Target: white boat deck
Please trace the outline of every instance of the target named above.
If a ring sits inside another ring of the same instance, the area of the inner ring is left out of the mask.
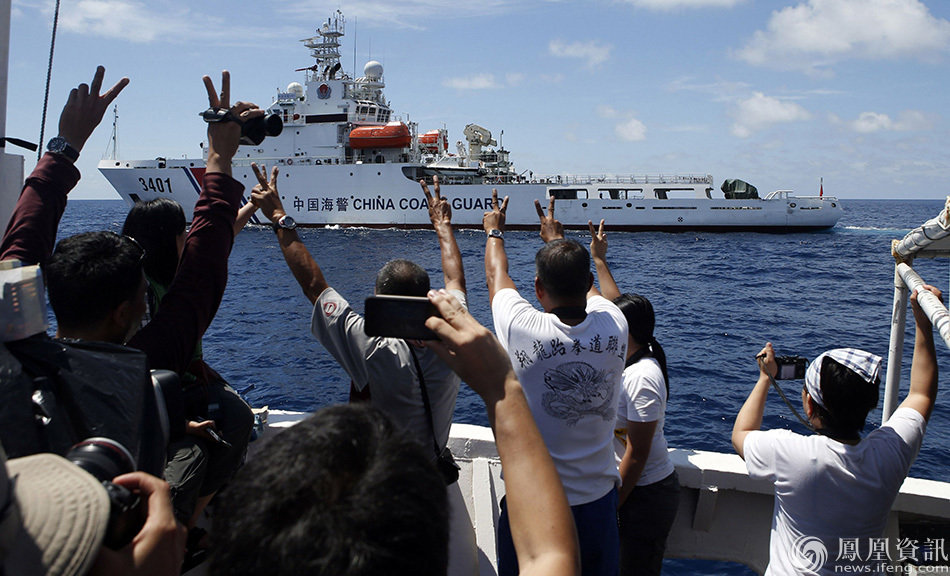
[[[680,508],[669,539],[666,554],[668,558],[704,559],[742,563],[760,574],[766,569],[774,497],[771,482],[750,479],[739,455],[671,447],[670,454],[676,468],[682,488]],[[468,566],[452,565],[451,576],[464,575],[492,576],[496,575],[495,531],[500,501],[505,492],[500,463],[490,428],[456,423],[451,428],[449,445],[461,469],[459,481],[449,499],[463,499],[467,514],[456,514],[453,520],[453,531],[470,531],[473,537],[454,544],[464,546],[475,546],[474,550],[456,551],[455,557],[472,558]],[[904,483],[892,509],[887,531],[890,542],[895,543],[901,527],[921,522],[938,522],[950,527],[950,483],[908,478]],[[289,426],[308,415],[297,412],[269,411],[267,428],[278,429]]]

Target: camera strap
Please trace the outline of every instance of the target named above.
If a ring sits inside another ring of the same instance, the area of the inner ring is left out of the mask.
[[[781,387],[778,384],[772,375],[765,371],[766,374],[769,378],[770,382],[790,410],[802,425],[812,432],[818,432],[808,421],[804,419],[788,399]],[[757,357],[757,361],[761,368],[764,362],[763,359]]]
[[[431,407],[427,391],[421,366],[416,354],[413,349],[412,345],[408,342],[404,341],[408,347],[412,357],[417,374],[420,386],[421,394],[426,414],[430,432],[432,438],[434,451],[438,458],[441,453],[435,435]]]

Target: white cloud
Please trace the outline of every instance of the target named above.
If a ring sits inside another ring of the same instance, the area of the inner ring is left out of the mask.
[[[731,8],[741,3],[745,2],[745,0],[624,0],[628,3],[643,9],[659,11],[673,11],[679,9],[706,8]]]
[[[549,44],[549,52],[556,57],[586,60],[587,66],[592,68],[606,61],[609,57],[613,47],[609,45],[604,45],[596,41],[566,43],[561,40],[552,40]]]
[[[422,22],[443,19],[457,19],[488,14],[499,15],[518,7],[518,3],[511,0],[482,0],[477,3],[461,3],[454,0],[403,0],[397,3],[386,0],[366,0],[346,3],[343,9],[349,27],[358,21],[360,26],[383,26],[419,30],[426,29]],[[265,5],[273,5],[281,14],[308,21],[316,14],[325,14],[329,4],[323,0],[272,0]],[[333,8],[337,8],[340,2],[332,4]]]
[[[894,131],[901,132],[926,130],[930,124],[925,114],[918,111],[908,110],[900,113],[897,119],[893,119],[885,113],[865,112],[861,113],[857,119],[847,125],[857,133],[872,133],[884,131]]]
[[[620,114],[615,109],[608,105],[600,105],[597,109],[597,114],[602,118],[617,118]]]
[[[733,135],[742,138],[746,138],[757,132],[779,123],[788,123],[806,120],[811,117],[808,111],[796,103],[767,96],[759,92],[755,92],[751,97],[738,101],[733,115],[736,120],[731,129]]]
[[[640,141],[645,140],[647,130],[645,125],[639,120],[635,118],[631,118],[615,126],[615,132],[618,137],[627,141]]]
[[[137,43],[168,42],[175,43],[200,41],[209,42],[214,45],[245,45],[263,40],[284,37],[288,31],[276,27],[263,27],[249,24],[245,26],[231,24],[222,16],[194,11],[186,7],[174,9],[163,3],[160,7],[138,0],[80,0],[74,3],[65,3],[61,8],[59,22],[61,30],[81,35],[102,37]],[[51,7],[46,6],[41,10],[51,12]]]
[[[507,73],[505,76],[506,83],[510,86],[517,86],[522,84],[525,79],[524,74],[520,73]]]
[[[745,47],[737,52],[738,57],[753,65],[771,66],[782,69],[795,69],[818,75],[828,75],[832,65],[839,61],[849,59],[886,59],[909,58],[932,59],[950,50],[950,22],[934,17],[920,0],[808,0],[802,3],[773,12],[766,30],[758,30]]]
[[[443,81],[443,86],[463,90],[482,90],[499,88],[500,87],[493,74],[486,73],[475,74],[464,77],[449,78]]]

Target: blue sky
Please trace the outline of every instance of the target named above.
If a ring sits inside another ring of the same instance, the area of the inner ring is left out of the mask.
[[[802,195],[815,194],[823,176],[825,193],[845,198],[944,198],[950,190],[950,130],[947,89],[950,85],[950,1],[912,0],[485,0],[467,3],[454,0],[327,2],[315,0],[219,1],[62,0],[46,134],[51,138],[69,87],[90,79],[97,63],[107,66],[107,83],[127,75],[132,81],[118,100],[120,158],[197,157],[205,128],[197,113],[208,105],[200,77],[231,70],[233,95],[266,106],[313,61],[301,42],[338,8],[348,19],[342,48],[344,69],[357,75],[370,57],[384,64],[387,97],[396,111],[418,123],[421,131],[446,126],[453,143],[468,122],[486,126],[510,150],[517,169],[542,174],[608,174],[711,173],[718,185],[726,178],[744,178],[764,192],[789,188]],[[13,0],[7,135],[38,140],[54,1]],[[111,132],[111,115],[86,144],[79,166],[84,175],[75,197],[117,197],[94,167],[107,149]],[[27,154],[27,171],[36,157]]]

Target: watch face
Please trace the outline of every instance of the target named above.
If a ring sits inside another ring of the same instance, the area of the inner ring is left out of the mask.
[[[70,145],[67,140],[60,136],[56,136],[50,140],[47,146],[47,150],[50,152],[60,154],[68,158],[74,162],[78,159],[80,153]]]
[[[286,215],[280,218],[278,222],[281,227],[287,229],[292,229],[296,228],[296,222],[290,215]]]
[[[67,143],[65,139],[58,136],[51,139],[48,144],[47,148],[50,152],[61,153],[66,149]]]

